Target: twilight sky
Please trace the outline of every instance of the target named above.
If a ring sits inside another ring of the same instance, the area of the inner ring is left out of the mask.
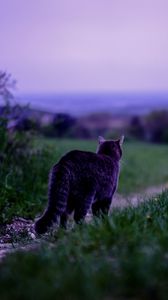
[[[0,69],[10,71],[18,81],[18,92],[40,92],[97,91],[161,91],[168,90],[168,0],[0,0]]]

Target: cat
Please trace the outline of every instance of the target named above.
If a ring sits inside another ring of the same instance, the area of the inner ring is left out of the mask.
[[[70,214],[74,211],[74,219],[77,224],[84,220],[89,209],[92,208],[92,212],[94,216],[99,216],[104,214],[108,214],[112,199],[117,187],[119,174],[119,162],[122,156],[122,144],[124,139],[124,135],[118,140],[106,140],[102,137],[99,137],[99,143],[97,153],[75,150],[69,152],[64,156],[60,160],[56,165],[54,165],[50,173],[48,192],[48,206],[41,218],[38,219],[35,224],[35,231],[39,234],[45,233],[54,222],[58,223],[60,218],[60,226],[66,228],[68,216]]]

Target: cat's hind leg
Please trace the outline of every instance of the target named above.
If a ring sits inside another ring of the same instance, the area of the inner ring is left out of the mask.
[[[84,220],[87,213],[91,205],[91,204],[93,201],[95,193],[93,193],[85,197],[77,204],[75,208],[74,219],[77,224],[81,224]]]
[[[68,214],[69,213],[65,212],[61,215],[60,220],[60,227],[64,229],[66,229],[67,228]]]
[[[67,228],[67,224],[68,218],[72,213],[74,210],[74,201],[73,197],[69,196],[67,203],[67,205],[66,209],[62,214],[60,218],[60,227],[61,227],[65,229]]]
[[[44,234],[54,223],[58,223],[59,216],[56,215],[51,212],[50,210],[46,209],[46,210],[42,216],[42,217],[39,218],[35,223],[35,229],[36,233],[40,234]]]
[[[93,215],[98,217],[106,215],[108,215],[108,214],[112,200],[112,198],[104,198],[106,199],[98,200],[92,204],[92,211]]]

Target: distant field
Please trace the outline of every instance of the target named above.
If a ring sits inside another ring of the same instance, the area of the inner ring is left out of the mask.
[[[130,142],[123,145],[123,157],[121,163],[121,168],[119,184],[118,191],[123,194],[126,194],[134,192],[140,191],[149,186],[156,185],[168,182],[168,146],[162,145],[147,144],[143,143]],[[92,141],[76,140],[43,140],[40,142],[51,146],[55,149],[55,153],[53,153],[53,162],[58,160],[62,155],[71,150],[76,149],[84,150],[89,151],[96,151],[97,146],[96,142]]]
[[[55,112],[62,112],[70,114],[77,116],[84,115],[88,115],[92,113],[106,112],[114,114],[124,115],[128,115],[145,114],[151,111],[161,109],[168,109],[168,96],[167,92],[161,93],[154,93],[77,93],[55,94],[34,94],[24,95],[18,94],[17,101],[22,104],[30,103],[32,107],[46,111]]]

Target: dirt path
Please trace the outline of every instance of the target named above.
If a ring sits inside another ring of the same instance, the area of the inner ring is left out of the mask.
[[[4,235],[0,237],[0,260],[8,254],[14,252],[19,249],[22,250],[27,251],[35,249],[38,247],[40,241],[41,240],[36,238],[33,227],[33,221],[29,220],[26,220],[22,218],[15,218],[12,223],[7,225],[5,229],[5,233]],[[167,188],[168,190],[168,183],[163,185],[152,187],[147,188],[147,189],[140,193],[131,194],[126,197],[116,193],[113,200],[112,205],[112,209],[115,207],[122,208],[128,206],[136,206],[140,203],[146,200],[150,197],[155,196],[160,193]],[[18,241],[18,236],[22,237],[25,236],[27,241],[25,244],[21,246]],[[87,216],[88,222],[92,218],[91,214]],[[17,242],[12,242],[15,241]]]
[[[123,196],[120,194],[115,193],[117,194],[114,197],[112,204],[112,208],[114,207],[123,208],[121,207],[132,206],[137,206],[138,204],[147,200],[151,197],[159,194],[162,193],[163,190],[168,189],[168,183],[159,186],[155,186],[149,187],[140,193],[134,193],[127,196]]]

